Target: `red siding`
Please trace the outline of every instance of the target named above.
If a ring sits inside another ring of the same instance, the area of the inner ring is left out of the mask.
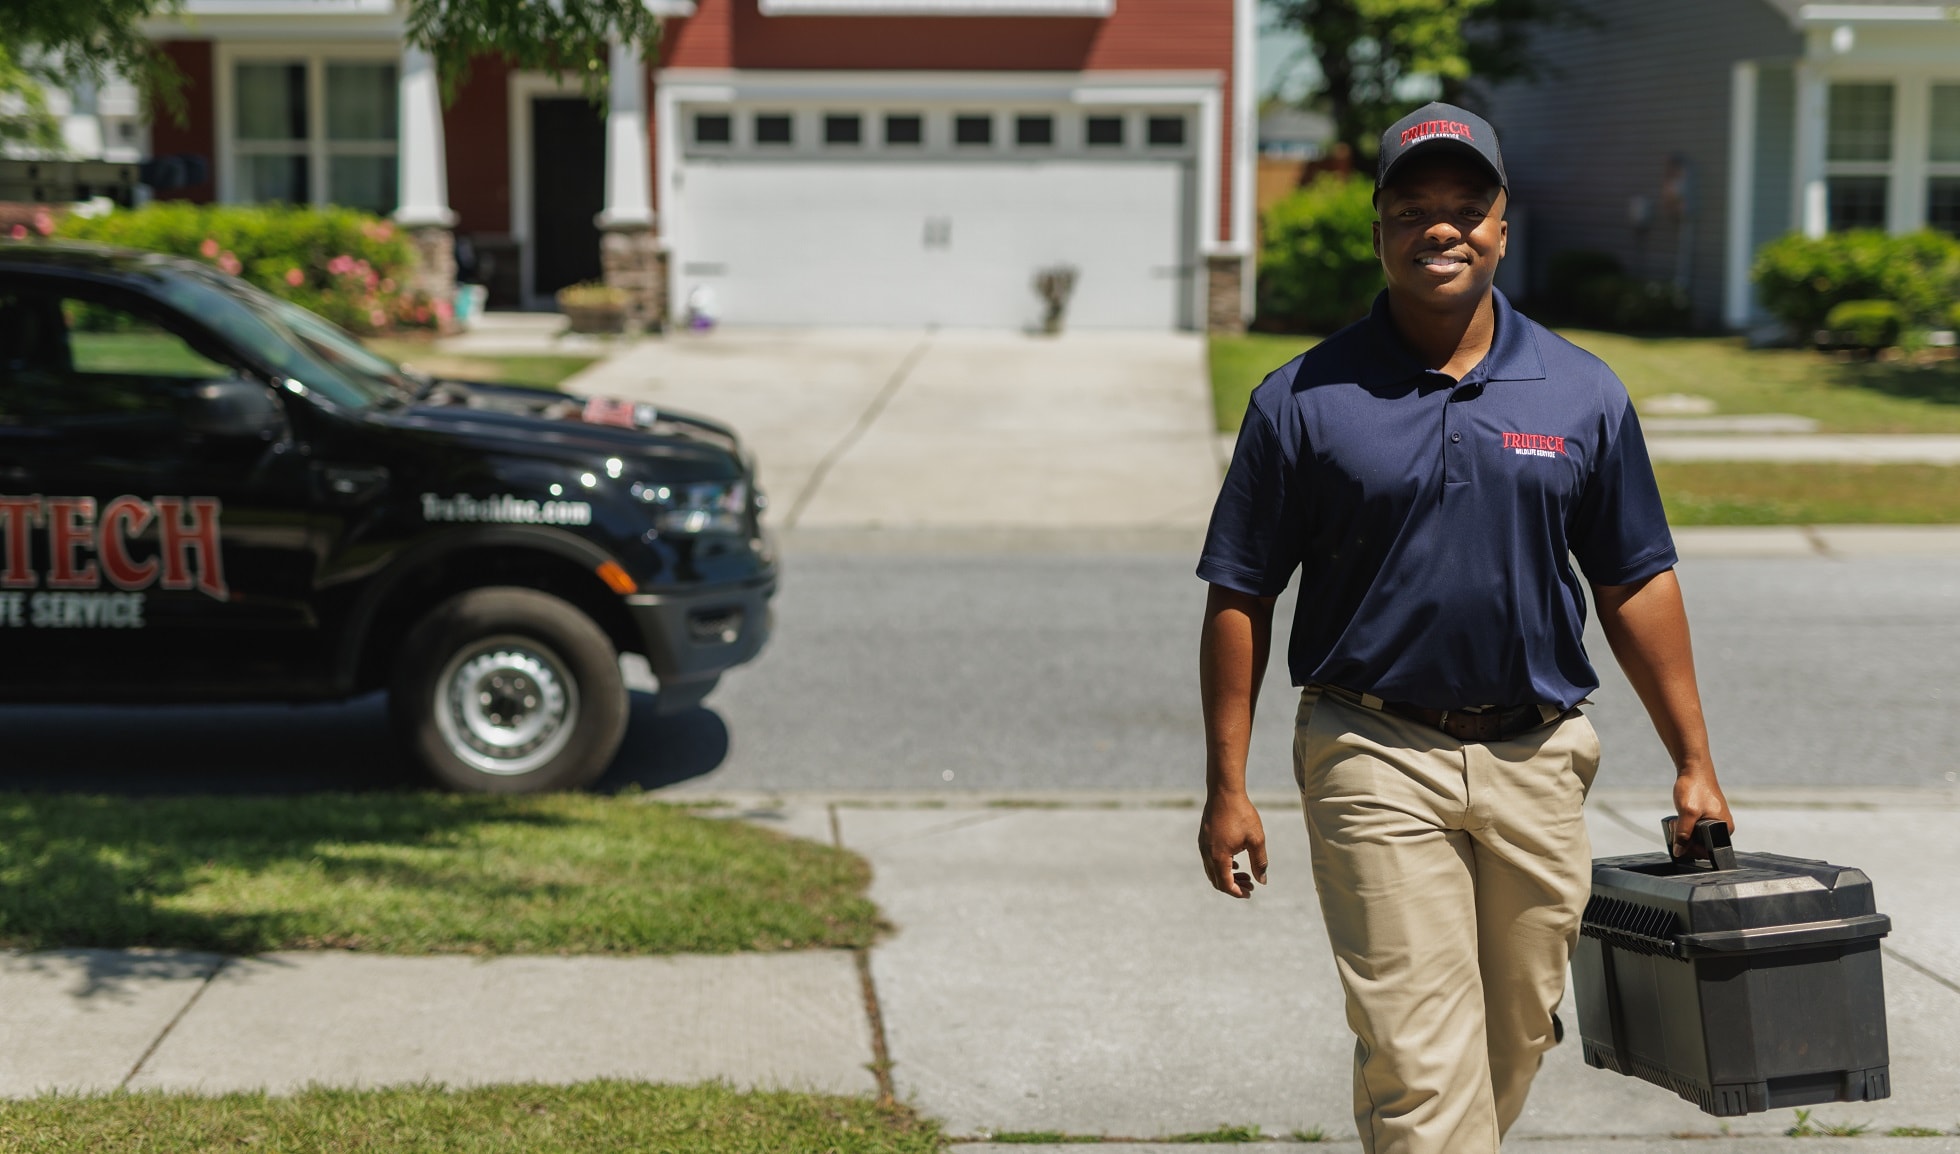
[[[1021,17],[764,17],[755,0],[700,0],[695,16],[670,22],[662,54],[665,67],[789,69],[892,69],[965,70],[1230,69],[1232,56],[1232,0],[1120,0],[1108,18]]]
[[[1220,206],[1220,237],[1231,238],[1233,0],[1119,0],[1108,18],[1018,17],[764,17],[756,0],[699,0],[695,16],[669,21],[660,56],[664,67],[684,68],[1032,71],[1153,70],[1213,71],[1224,76]]]
[[[501,59],[485,57],[474,60],[469,77],[443,113],[449,204],[459,217],[456,227],[461,231],[503,234],[510,232],[510,164],[508,67]]]
[[[159,108],[151,121],[152,154],[156,156],[194,155],[204,158],[212,178],[199,185],[160,194],[158,199],[182,199],[206,204],[215,198],[216,150],[212,42],[205,40],[172,40],[160,43],[163,53],[183,74],[183,124]]]

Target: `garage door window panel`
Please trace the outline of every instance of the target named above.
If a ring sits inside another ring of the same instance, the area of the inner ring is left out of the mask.
[[[993,118],[991,114],[960,114],[955,117],[954,126],[954,138],[956,146],[967,147],[990,147],[993,142]]]
[[[1146,141],[1152,148],[1165,148],[1182,147],[1186,142],[1186,118],[1182,116],[1153,115],[1148,118]]]
[[[711,113],[696,113],[693,118],[693,137],[695,145],[706,147],[726,147],[733,144],[733,116],[724,112]]]
[[[824,141],[827,146],[838,147],[856,147],[862,143],[862,117],[857,114],[843,114],[831,113],[824,116]]]
[[[757,113],[753,121],[755,143],[759,146],[774,147],[786,147],[794,145],[794,117],[788,113]]]
[[[1125,143],[1125,119],[1121,116],[1088,116],[1085,121],[1085,142],[1091,148],[1121,148]]]
[[[1054,120],[1052,116],[1041,114],[1036,115],[1020,115],[1015,118],[1015,141],[1019,147],[1048,147],[1054,145]]]
[[[923,115],[912,113],[885,114],[884,121],[884,144],[888,147],[921,147],[924,143],[924,120]]]

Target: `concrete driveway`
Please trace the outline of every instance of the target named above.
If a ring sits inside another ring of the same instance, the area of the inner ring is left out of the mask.
[[[1204,526],[1218,482],[1202,337],[1193,334],[1087,333],[1050,338],[1003,332],[807,331],[756,330],[676,335],[642,343],[566,382],[570,390],[640,399],[730,422],[757,454],[776,529],[1011,529],[1196,530]]]

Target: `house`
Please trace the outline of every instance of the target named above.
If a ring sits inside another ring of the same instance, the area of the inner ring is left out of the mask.
[[[1757,250],[1778,235],[1870,227],[1902,232],[1928,227],[1960,231],[1960,9],[1934,4],[1784,0],[1586,0],[1595,22],[1540,30],[1531,43],[1554,71],[1534,82],[1500,87],[1485,104],[1503,140],[1519,210],[1527,285],[1542,289],[1547,263],[1557,252],[1582,249],[1610,252],[1641,278],[1673,283],[1684,291],[1700,324],[1742,329],[1763,321],[1747,275]]]
[[[644,0],[665,19],[655,60],[615,44],[604,109],[554,77],[480,59],[446,107],[429,56],[402,43],[403,0],[188,0],[183,13],[149,28],[188,79],[188,122],[150,125],[154,155],[210,157],[209,181],[161,194],[227,202],[345,203],[390,214],[413,231],[438,280],[453,236],[465,237],[487,271],[494,304],[546,308],[558,287],[599,278],[630,288],[647,315],[668,316],[709,294],[722,320],[742,325],[1030,327],[1040,318],[1036,271],[1065,264],[1078,270],[1067,323],[1078,328],[1239,328],[1251,303],[1254,0]]]

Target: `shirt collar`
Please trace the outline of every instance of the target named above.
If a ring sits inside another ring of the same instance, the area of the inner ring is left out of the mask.
[[[1546,378],[1543,362],[1530,322],[1515,311],[1503,293],[1493,288],[1494,328],[1493,343],[1485,358],[1464,377],[1462,383],[1502,380],[1534,380]],[[1428,373],[1396,329],[1389,314],[1388,295],[1386,289],[1377,295],[1367,321],[1372,336],[1370,364],[1363,366],[1364,383],[1395,383]]]

